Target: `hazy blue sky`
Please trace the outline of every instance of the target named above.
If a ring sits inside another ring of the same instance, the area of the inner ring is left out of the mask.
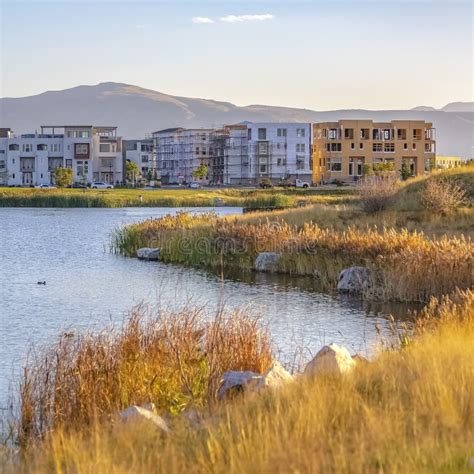
[[[260,103],[321,109],[350,108],[407,108],[419,105],[441,106],[451,101],[473,101],[473,4],[471,0],[397,1],[380,0],[368,1],[349,0],[237,1],[201,0],[197,1],[69,1],[1,0],[1,97],[13,97],[107,81],[125,82],[171,94],[231,101],[240,105]]]

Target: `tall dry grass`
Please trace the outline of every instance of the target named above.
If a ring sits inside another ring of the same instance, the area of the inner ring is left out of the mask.
[[[241,370],[264,371],[270,365],[272,358],[268,333],[257,318],[235,311],[227,314],[221,313],[209,320],[202,310],[187,309],[177,313],[151,312],[143,307],[136,307],[121,327],[99,333],[63,334],[51,348],[38,354],[32,352],[24,370],[20,391],[20,416],[18,428],[19,443],[24,445],[52,431],[80,428],[105,420],[128,406],[153,402],[161,410],[178,413],[188,406],[200,407],[212,402],[220,375],[227,370]]]
[[[423,314],[424,329],[417,332],[411,343],[398,350],[380,353],[371,363],[358,365],[353,373],[337,378],[302,379],[277,392],[267,392],[249,396],[218,406],[209,414],[204,413],[197,425],[191,425],[185,416],[173,419],[171,436],[162,436],[145,425],[120,427],[108,424],[97,424],[76,432],[56,432],[24,454],[22,461],[10,464],[12,473],[46,472],[145,473],[151,472],[236,473],[256,472],[369,473],[453,473],[471,472],[468,466],[474,444],[474,318],[474,293],[467,291],[430,304]]]
[[[119,229],[114,236],[112,245],[115,250],[130,256],[141,246],[160,247],[162,261],[190,265],[203,265],[213,267],[233,267],[248,271],[252,269],[257,255],[261,252],[276,252],[281,255],[278,265],[278,271],[289,274],[314,276],[324,288],[335,288],[340,271],[346,267],[357,265],[367,266],[372,272],[372,285],[365,296],[371,299],[426,302],[433,296],[439,297],[457,289],[470,288],[473,283],[473,255],[474,247],[470,239],[463,236],[453,237],[429,238],[422,233],[403,230],[370,228],[361,230],[351,226],[343,230],[324,228],[312,223],[291,225],[284,221],[264,219],[249,222],[240,218],[220,219],[211,215],[190,217],[185,214],[150,220]]]

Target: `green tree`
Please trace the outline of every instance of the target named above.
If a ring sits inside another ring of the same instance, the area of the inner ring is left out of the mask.
[[[55,169],[54,174],[54,181],[56,185],[57,186],[61,188],[66,187],[71,185],[73,181],[73,172],[71,168],[69,168],[59,167]]]
[[[372,165],[368,164],[364,164],[363,167],[363,175],[366,176],[373,176],[374,174],[374,170]]]
[[[208,173],[208,166],[203,163],[201,163],[198,168],[195,169],[192,173],[192,177],[195,179],[203,179],[207,177]]]
[[[134,185],[138,176],[140,171],[138,165],[134,162],[127,160],[126,165],[126,175],[128,180],[133,182]]]
[[[400,174],[401,172],[401,179],[405,181],[406,180],[411,177],[410,169],[409,168],[405,162],[402,163]]]

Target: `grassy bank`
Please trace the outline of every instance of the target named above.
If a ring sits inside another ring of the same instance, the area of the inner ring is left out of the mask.
[[[289,207],[304,203],[324,203],[328,204],[350,202],[354,194],[353,189],[344,188],[338,189],[316,189],[310,190],[277,188],[269,190],[226,189],[219,190],[215,189],[188,190],[184,189],[159,189],[155,190],[123,189],[104,190],[58,189],[0,188],[0,207],[59,207],[63,208],[72,207],[101,208],[126,207],[205,207],[222,206],[255,208],[270,207]]]
[[[133,257],[139,247],[159,247],[161,260],[166,262],[215,268],[227,267],[247,271],[253,270],[257,255],[262,252],[275,252],[280,255],[276,271],[289,274],[314,276],[322,288],[335,289],[340,271],[344,268],[356,265],[366,266],[371,271],[372,281],[364,296],[372,299],[427,302],[432,296],[440,296],[459,288],[470,288],[473,284],[473,247],[474,214],[471,199],[474,172],[442,174],[457,180],[462,176],[467,196],[462,206],[447,214],[435,213],[423,207],[423,189],[430,180],[438,179],[438,174],[424,180],[415,180],[400,186],[387,208],[379,212],[367,213],[355,198],[349,206],[316,205],[299,209],[235,217],[218,218],[212,214],[197,216],[182,214],[149,220],[117,229],[112,238],[112,250]]]
[[[170,417],[171,435],[162,435],[148,425],[124,426],[111,422],[93,421],[79,425],[74,429],[57,429],[49,432],[44,439],[31,444],[18,458],[4,462],[6,472],[93,472],[97,473],[200,472],[230,473],[253,472],[355,472],[452,473],[469,472],[468,464],[474,444],[474,345],[474,294],[457,292],[452,298],[432,302],[419,317],[414,331],[408,338],[402,335],[403,345],[395,350],[381,352],[371,363],[359,363],[353,372],[342,377],[310,379],[301,378],[279,390],[247,395],[231,401],[196,410],[193,417],[182,415]],[[78,393],[77,388],[69,393],[70,404]],[[148,387],[141,378],[136,385]],[[104,387],[100,385],[96,393],[101,394]]]

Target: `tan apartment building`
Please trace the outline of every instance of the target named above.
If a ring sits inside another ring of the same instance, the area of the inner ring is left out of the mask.
[[[431,169],[444,169],[457,168],[463,165],[463,161],[460,157],[454,156],[443,156],[439,155],[434,157],[431,161]]]
[[[313,131],[312,178],[314,183],[329,182],[335,180],[346,181],[356,181],[363,175],[364,165],[372,165],[380,163],[393,163],[395,172],[400,172],[404,162],[413,176],[423,174],[429,166],[429,162],[436,156],[435,130],[430,122],[407,120],[396,120],[389,122],[374,122],[370,120],[341,120],[337,122],[327,122],[313,124]]]

